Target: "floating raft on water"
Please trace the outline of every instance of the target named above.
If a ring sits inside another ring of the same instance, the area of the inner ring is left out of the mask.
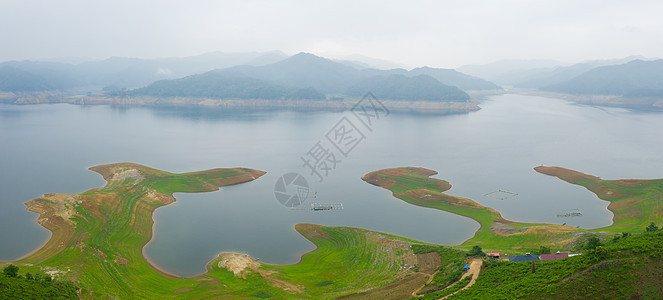
[[[336,210],[340,210],[344,209],[342,203],[312,203],[308,206],[304,205],[298,207],[290,208],[293,210],[302,210],[319,211]]]
[[[568,210],[562,213],[557,214],[557,217],[578,217],[583,215],[579,209],[570,209],[572,210]]]
[[[484,194],[484,196],[487,196],[499,199],[500,200],[504,200],[513,197],[517,196],[519,194],[511,192],[499,189],[499,190]]]
[[[341,203],[333,203],[329,204],[317,203],[311,203],[310,205],[310,209],[314,211],[333,210],[342,210],[343,208],[343,204]]]

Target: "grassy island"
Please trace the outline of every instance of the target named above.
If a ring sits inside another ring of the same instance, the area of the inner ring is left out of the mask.
[[[578,238],[580,232],[585,231],[574,227],[550,224],[528,223],[515,222],[504,219],[498,211],[480,204],[470,199],[455,196],[443,193],[451,188],[450,184],[446,181],[429,177],[438,174],[435,171],[423,168],[407,167],[386,169],[369,173],[362,177],[363,181],[382,187],[391,191],[395,197],[414,205],[438,209],[474,219],[481,225],[474,237],[464,242],[460,247],[467,248],[479,244],[482,248],[498,251],[508,251],[514,249],[528,248],[533,249],[542,245],[554,248],[561,248]]]
[[[663,179],[645,180],[628,179],[626,180],[604,180],[598,177],[559,167],[550,167],[540,166],[533,169],[540,173],[556,177],[567,182],[585,187],[602,199],[610,202],[608,209],[614,214],[613,219],[613,225],[599,230],[618,232],[640,231],[652,222],[659,223],[663,221]]]
[[[474,219],[481,225],[474,237],[464,242],[460,247],[465,248],[478,244],[485,249],[507,252],[513,249],[537,249],[540,245],[558,249],[565,249],[583,236],[589,234],[612,232],[616,233],[641,231],[652,222],[658,223],[663,221],[663,179],[653,180],[602,180],[597,177],[562,168],[540,166],[533,169],[540,173],[555,176],[565,181],[584,186],[600,198],[612,202],[608,208],[615,214],[613,225],[595,230],[585,230],[574,227],[550,224],[514,222],[504,219],[498,211],[480,204],[470,199],[450,195],[443,193],[451,188],[451,184],[446,181],[429,177],[438,173],[429,169],[413,167],[405,167],[380,170],[366,174],[361,178],[366,182],[390,190],[395,197],[414,205],[438,209]]]

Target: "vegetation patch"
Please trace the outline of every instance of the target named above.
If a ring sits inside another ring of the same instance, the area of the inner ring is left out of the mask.
[[[449,299],[595,299],[599,298],[618,299],[657,299],[663,294],[663,264],[661,260],[663,251],[663,231],[658,231],[632,235],[608,241],[606,245],[597,247],[583,255],[571,257],[559,260],[528,262],[487,261],[483,270],[473,286],[450,297]]]
[[[364,181],[391,190],[394,196],[411,204],[438,209],[474,219],[481,225],[474,237],[461,244],[461,248],[468,249],[479,244],[484,248],[494,251],[506,251],[515,246],[536,249],[542,245],[558,249],[564,247],[578,238],[578,232],[586,232],[585,230],[568,226],[550,224],[524,223],[515,222],[504,219],[498,211],[480,204],[470,199],[450,195],[443,193],[451,188],[450,184],[443,180],[429,177],[438,173],[434,171],[423,168],[402,167],[404,168],[385,169],[369,173],[362,177]]]
[[[435,252],[440,256],[441,262],[439,267],[432,278],[419,292],[419,294],[429,294],[444,289],[458,281],[461,277],[463,273],[463,266],[465,265],[466,257],[466,253],[453,248],[441,246],[434,247],[418,246],[417,251]]]
[[[433,299],[439,299],[448,295],[450,295],[457,292],[465,287],[469,284],[472,279],[472,276],[468,276],[464,278],[456,282],[456,283],[449,287],[442,290],[430,293],[425,295],[421,298],[419,299],[426,299],[424,300]]]
[[[54,280],[50,275],[38,272],[33,274],[29,272],[25,273],[20,273],[19,267],[11,264],[3,268],[3,272],[0,275],[0,299],[78,299],[78,288],[72,281]]]
[[[599,198],[610,202],[608,209],[614,213],[613,220],[613,225],[605,228],[600,228],[601,231],[624,232],[640,230],[652,222],[659,223],[663,221],[663,179],[645,180],[604,180],[600,178],[575,171],[559,167],[550,167],[540,166],[535,168],[537,172],[548,175],[557,177],[567,182],[585,187],[590,191],[596,194]]]

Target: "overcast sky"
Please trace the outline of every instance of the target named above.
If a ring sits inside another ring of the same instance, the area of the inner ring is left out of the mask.
[[[563,0],[537,1],[487,1],[340,1],[290,0],[286,1],[156,0],[122,0],[102,1],[80,0],[0,0],[0,61],[32,59],[79,57],[99,59],[114,56],[149,58],[158,57],[189,56],[215,51],[234,52],[280,50],[288,54],[309,52],[328,57],[340,57],[357,54],[388,60],[411,66],[455,67],[472,63],[486,63],[506,58],[549,59],[572,62],[594,59],[617,58],[633,55],[663,57],[663,1]]]

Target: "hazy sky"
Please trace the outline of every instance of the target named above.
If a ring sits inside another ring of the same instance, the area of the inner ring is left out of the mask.
[[[411,66],[455,67],[471,63],[485,63],[505,58],[550,59],[572,62],[593,59],[616,58],[634,55],[663,57],[663,1],[572,0],[442,1],[340,1],[290,0],[286,1],[154,0],[118,0],[102,1],[80,0],[0,0],[0,61],[70,57],[103,58],[118,56],[147,58],[195,55],[213,51],[234,52],[280,50],[290,54],[305,51],[329,57],[357,54],[399,62]]]

